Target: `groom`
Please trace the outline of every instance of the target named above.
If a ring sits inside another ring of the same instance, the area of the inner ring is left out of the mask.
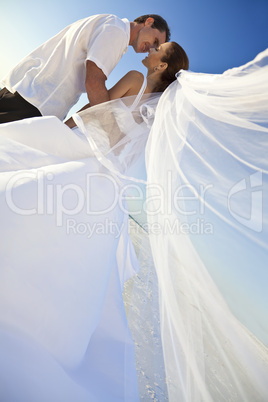
[[[67,27],[39,47],[26,57],[7,75],[3,81],[4,88],[0,92],[0,123],[23,119],[30,117],[45,115],[54,115],[63,120],[71,108],[78,100],[82,92],[86,92],[91,106],[108,100],[109,96],[104,82],[126,51],[129,45],[133,47],[136,52],[141,53],[148,52],[151,47],[156,47],[169,40],[170,30],[165,20],[160,16],[153,14],[144,15],[130,22],[126,19],[121,19],[114,15],[107,14],[92,16],[78,21]]]

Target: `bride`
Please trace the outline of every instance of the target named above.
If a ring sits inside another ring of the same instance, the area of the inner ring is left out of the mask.
[[[148,70],[147,79],[143,79],[140,73],[133,71],[127,74],[109,91],[111,102],[86,109],[64,124],[54,117],[34,118],[0,125],[1,155],[1,202],[2,223],[0,287],[0,335],[1,361],[0,365],[1,401],[86,401],[90,400],[133,401],[139,400],[135,366],[134,345],[128,328],[122,296],[123,283],[137,272],[138,266],[134,250],[128,235],[128,213],[125,196],[133,180],[143,181],[143,173],[139,166],[160,94],[174,80],[176,71],[188,68],[188,59],[183,49],[173,41],[151,50],[143,62]]]

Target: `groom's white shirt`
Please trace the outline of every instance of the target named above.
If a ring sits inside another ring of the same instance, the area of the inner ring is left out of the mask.
[[[106,14],[92,16],[78,21],[70,25],[36,49],[22,60],[3,80],[3,84],[11,93],[17,91],[22,97],[39,109],[42,115],[54,115],[63,120],[70,109],[78,100],[81,94],[86,91],[85,85],[86,69],[86,60],[91,60],[100,68],[107,77],[119,61],[123,54],[127,51],[130,37],[130,22],[126,19],[121,19],[113,15]]]

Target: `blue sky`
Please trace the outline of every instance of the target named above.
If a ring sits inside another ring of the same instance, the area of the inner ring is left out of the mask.
[[[221,73],[227,69],[241,65],[251,60],[260,52],[268,46],[268,26],[267,22],[268,0],[181,0],[169,1],[149,0],[145,1],[139,0],[130,3],[125,0],[116,0],[112,1],[104,0],[93,1],[75,0],[46,0],[46,2],[35,0],[0,0],[1,19],[0,30],[0,52],[1,56],[0,71],[0,79],[24,56],[66,26],[75,21],[90,15],[101,13],[112,13],[127,18],[131,21],[142,14],[153,13],[162,15],[169,23],[172,35],[171,39],[176,41],[184,47],[190,59],[190,69],[197,72],[214,73]],[[136,54],[131,47],[107,80],[107,87],[111,86],[129,70],[136,69],[145,73],[141,60],[145,55]],[[79,103],[78,108],[86,102],[86,98],[82,98]]]

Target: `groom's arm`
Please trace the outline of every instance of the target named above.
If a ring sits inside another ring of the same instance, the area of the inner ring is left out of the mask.
[[[110,99],[105,83],[107,78],[103,71],[93,62],[87,59],[86,66],[86,78],[85,85],[88,98],[91,106],[111,100]]]
[[[109,94],[106,88],[105,82],[107,78],[101,69],[97,67],[95,63],[87,59],[86,66],[86,78],[85,85],[89,102],[89,103],[79,110],[79,112],[97,104],[105,102],[110,100]],[[71,128],[75,127],[76,125],[71,117],[64,123]]]

